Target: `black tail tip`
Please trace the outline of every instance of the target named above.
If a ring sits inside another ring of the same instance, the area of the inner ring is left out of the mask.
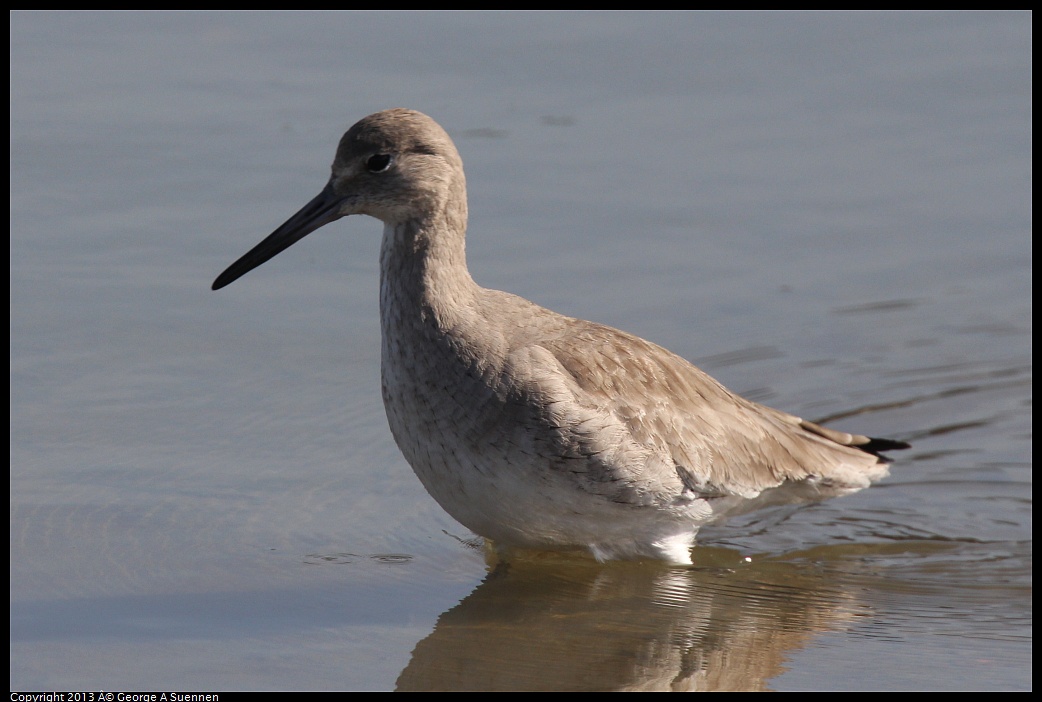
[[[911,448],[911,444],[901,441],[869,437],[868,442],[857,446],[859,450],[878,455],[883,451],[902,450]]]

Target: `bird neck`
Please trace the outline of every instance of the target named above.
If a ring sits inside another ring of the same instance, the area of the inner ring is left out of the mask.
[[[452,325],[452,318],[465,311],[479,288],[471,277],[467,268],[465,251],[466,209],[448,217],[444,211],[436,217],[419,218],[397,223],[385,223],[381,250],[381,316],[384,322],[397,319],[397,323],[431,323]]]

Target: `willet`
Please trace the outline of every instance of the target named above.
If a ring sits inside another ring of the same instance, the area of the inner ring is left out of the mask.
[[[879,452],[909,447],[903,442],[837,432],[739,397],[682,358],[648,341],[609,327],[557,314],[519,297],[476,285],[464,260],[468,202],[461,158],[448,134],[426,114],[394,108],[368,116],[350,128],[339,143],[329,182],[318,196],[218,277],[212,289],[222,288],[322,226],[350,214],[367,214],[384,222],[381,256],[382,393],[389,425],[396,442],[428,492],[453,518],[502,549],[587,550],[599,560],[653,558],[686,565],[700,525],[763,505],[823,499],[857,491],[888,475],[888,461]]]

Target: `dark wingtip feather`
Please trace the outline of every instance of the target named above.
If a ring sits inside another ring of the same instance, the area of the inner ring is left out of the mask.
[[[885,461],[890,461],[887,457],[882,455],[882,451],[902,450],[911,448],[910,444],[906,442],[894,440],[869,437],[867,442],[856,445],[858,449],[877,456]]]

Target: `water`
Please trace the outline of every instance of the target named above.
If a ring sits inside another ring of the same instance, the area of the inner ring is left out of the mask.
[[[478,688],[1031,689],[1031,14],[102,14],[14,13],[11,18],[11,689],[353,689]],[[361,116],[394,105],[423,110],[445,125],[464,156],[471,198],[470,266],[477,282],[646,337],[692,360],[740,394],[842,429],[912,441],[882,486],[807,509],[756,514],[703,532],[694,569],[540,561],[490,569],[468,535],[428,497],[392,443],[379,397],[376,221],[353,217],[327,227],[222,293],[208,291],[213,277],[318,192],[340,133]]]

